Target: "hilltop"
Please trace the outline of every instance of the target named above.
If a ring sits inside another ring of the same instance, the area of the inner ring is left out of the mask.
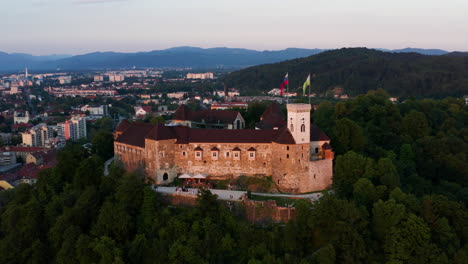
[[[230,87],[237,88],[243,91],[256,91],[265,92],[273,88],[278,87],[287,71],[289,73],[290,91],[299,91],[309,72],[317,75],[312,81],[312,89],[322,95],[337,87],[343,88],[345,93],[352,95],[364,94],[371,90],[382,88],[394,96],[431,96],[435,97],[452,96],[461,96],[468,93],[468,56],[464,53],[450,53],[438,56],[432,55],[424,55],[417,53],[393,53],[364,48],[343,48],[343,49],[327,51],[313,56],[271,64],[256,66],[230,73],[224,80]]]

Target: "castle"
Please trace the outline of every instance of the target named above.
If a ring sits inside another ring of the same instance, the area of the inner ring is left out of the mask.
[[[280,191],[291,193],[301,193],[322,190],[330,186],[332,182],[333,160],[334,154],[330,146],[328,137],[317,127],[311,125],[310,118],[311,105],[307,104],[287,104],[287,118],[284,122],[284,126],[278,126],[268,129],[201,129],[179,126],[152,125],[147,123],[122,121],[115,132],[114,150],[116,159],[129,171],[140,170],[145,173],[146,177],[152,178],[156,184],[169,184],[179,175],[185,173],[202,173],[213,179],[222,179],[244,175],[253,177],[266,176],[271,176]],[[273,111],[267,109],[262,117],[262,121],[270,119],[265,114]]]

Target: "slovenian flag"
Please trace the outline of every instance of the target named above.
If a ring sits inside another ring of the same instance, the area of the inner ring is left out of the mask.
[[[287,84],[288,86],[289,81],[288,80],[288,73],[287,73],[283,81],[280,86],[280,95],[283,95],[284,93],[284,88]]]

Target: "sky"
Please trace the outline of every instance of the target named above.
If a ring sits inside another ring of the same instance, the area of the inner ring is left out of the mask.
[[[462,0],[293,0],[104,0],[0,0],[0,51],[28,53],[36,55],[61,54],[81,54],[98,51],[134,52],[156,50],[179,46],[246,48],[260,50],[277,50],[290,47],[328,49],[346,47],[361,47],[394,49],[410,47],[444,49],[450,51],[468,51],[468,0]]]

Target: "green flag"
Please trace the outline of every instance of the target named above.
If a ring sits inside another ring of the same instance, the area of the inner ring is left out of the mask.
[[[305,97],[307,87],[310,86],[310,75],[309,73],[307,80],[304,82],[303,87],[303,94]]]

